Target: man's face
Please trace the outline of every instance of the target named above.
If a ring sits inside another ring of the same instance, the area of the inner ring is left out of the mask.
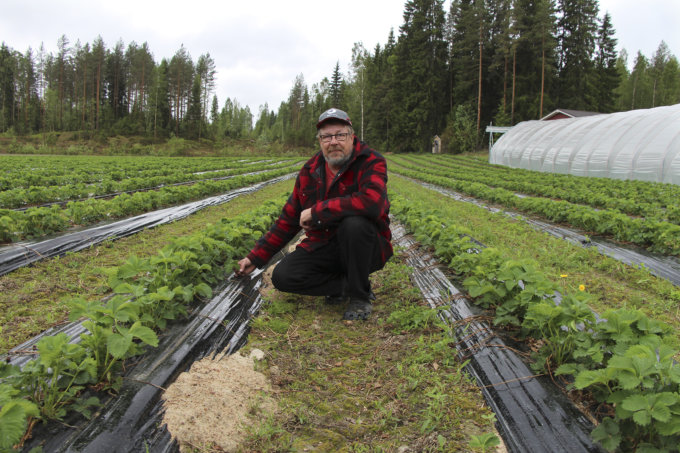
[[[353,142],[353,137],[346,125],[342,124],[324,124],[319,130],[319,141],[323,155],[331,168],[340,169],[344,163],[348,161],[352,154]],[[334,136],[328,141],[323,139],[323,136],[342,134],[343,132],[348,134],[344,141],[339,140]]]

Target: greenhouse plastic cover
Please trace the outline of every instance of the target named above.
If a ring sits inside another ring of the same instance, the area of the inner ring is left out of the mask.
[[[510,167],[580,176],[603,177],[680,184],[680,104],[676,105],[575,118],[546,121],[527,121],[518,124],[500,138],[490,151],[489,162]]]

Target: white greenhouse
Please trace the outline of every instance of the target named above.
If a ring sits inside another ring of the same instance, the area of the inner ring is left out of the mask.
[[[530,121],[519,123],[501,137],[490,150],[489,163],[546,172],[570,174],[579,176],[606,177],[620,179],[632,179],[676,184],[680,185],[680,104],[655,108],[548,121]]]

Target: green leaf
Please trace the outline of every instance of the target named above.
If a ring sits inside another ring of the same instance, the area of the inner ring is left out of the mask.
[[[39,412],[36,405],[27,401],[19,400],[14,400],[5,404],[0,410],[0,449],[9,449],[20,441],[25,431],[27,424],[27,418],[30,416],[38,416]]]
[[[591,432],[593,440],[600,443],[607,451],[615,451],[621,442],[620,430],[618,425],[612,418],[607,417],[602,420],[602,422]]]
[[[212,289],[205,283],[200,283],[194,287],[194,293],[204,298],[208,298],[212,297]]]
[[[633,412],[648,409],[649,405],[647,400],[644,395],[637,394],[631,396],[627,398],[622,402],[622,406],[627,410]]]
[[[638,411],[633,414],[633,419],[638,425],[643,426],[647,426],[651,421],[651,414],[647,411]]]
[[[44,337],[37,343],[37,347],[40,354],[39,359],[40,361],[48,366],[62,359],[64,348],[69,343],[69,337],[63,332],[56,335]]]
[[[79,399],[71,406],[73,410],[82,414],[85,418],[89,419],[91,417],[91,413],[90,408],[95,407],[100,405],[100,402],[98,398],[93,396],[86,399]]]
[[[132,325],[128,334],[140,340],[145,343],[155,347],[158,345],[158,338],[152,329],[144,326],[138,321]]]
[[[120,359],[124,358],[129,349],[132,344],[132,336],[128,334],[122,334],[112,333],[107,339],[107,346],[109,354],[115,358]]]
[[[586,370],[579,373],[576,377],[574,383],[574,387],[578,389],[583,389],[592,385],[599,384],[606,384],[609,380],[606,375],[604,370]]]
[[[170,290],[168,286],[163,286],[158,289],[155,296],[156,300],[169,301],[173,299],[175,295],[174,291]]]
[[[482,451],[486,451],[496,446],[500,445],[500,439],[493,433],[486,433],[479,435],[472,435],[469,444],[470,447],[474,449],[482,449]]]
[[[672,436],[680,434],[680,415],[674,415],[666,422],[660,422],[655,425],[658,430],[659,434],[666,436]]]

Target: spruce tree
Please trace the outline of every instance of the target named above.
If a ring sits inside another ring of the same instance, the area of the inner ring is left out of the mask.
[[[344,108],[342,97],[342,75],[340,71],[339,62],[336,62],[336,65],[333,71],[332,77],[330,83],[330,93],[332,106],[338,108]]]
[[[595,110],[596,106],[594,57],[597,28],[598,0],[559,0],[559,6],[561,17],[558,23],[559,27],[559,45],[561,58],[559,68],[559,103],[562,108],[585,110]]]
[[[432,137],[443,130],[448,103],[446,92],[447,83],[446,56],[447,47],[444,37],[444,29],[445,17],[443,9],[443,0],[410,0],[405,3],[404,22],[400,29],[400,35],[395,52],[395,73],[399,75],[394,81],[395,102],[394,106],[394,150],[399,151],[424,151],[430,149]]]
[[[554,107],[556,72],[555,10],[553,0],[516,0],[514,5],[512,58],[513,74],[512,89],[513,93],[510,111],[513,124],[521,121],[538,119]]]
[[[615,91],[620,82],[620,75],[616,65],[617,59],[616,45],[617,41],[614,37],[615,31],[612,26],[610,14],[606,13],[599,28],[597,38],[596,71],[596,111],[603,113],[609,113],[615,111]]]
[[[659,91],[659,105],[671,105],[680,103],[680,65],[677,58],[675,56],[671,56],[668,60],[661,75],[661,87]]]

